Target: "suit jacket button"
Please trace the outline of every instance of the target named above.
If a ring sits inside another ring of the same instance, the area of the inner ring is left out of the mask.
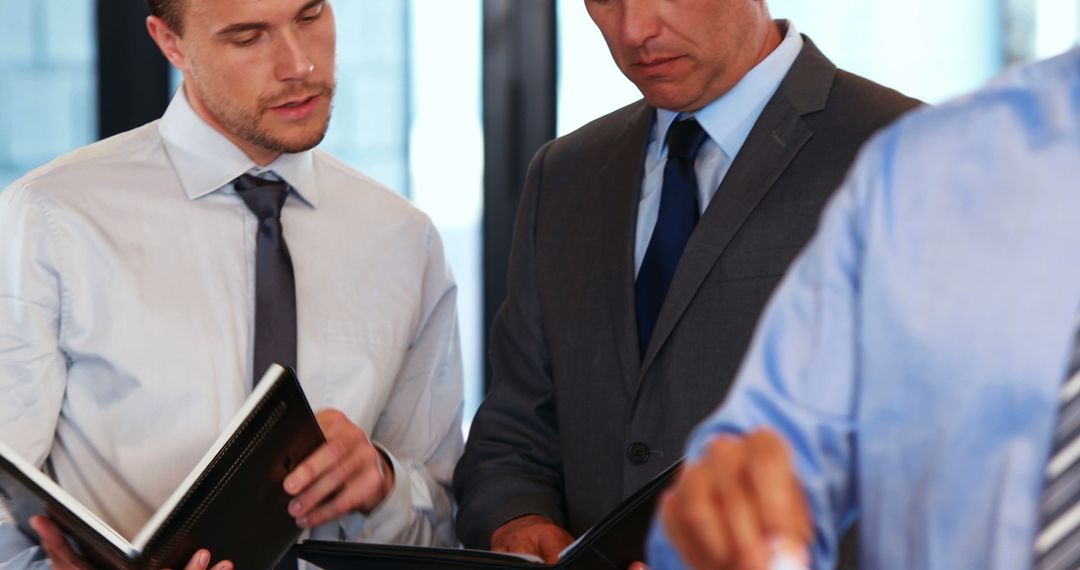
[[[638,465],[642,465],[648,461],[652,452],[647,445],[641,442],[635,442],[627,448],[627,456],[631,463]]]

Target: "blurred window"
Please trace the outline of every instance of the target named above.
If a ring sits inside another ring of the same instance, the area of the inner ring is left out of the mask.
[[[94,141],[97,134],[97,98],[95,22],[93,0],[1,0],[3,16],[0,20],[0,110],[0,190],[28,171],[47,162],[68,151]]]
[[[338,29],[338,89],[331,126],[323,148],[403,195],[430,216],[438,228],[458,285],[458,304],[466,393],[466,425],[478,406],[482,390],[483,362],[481,230],[483,189],[483,137],[481,123],[481,0],[394,0],[349,0],[334,3]]]

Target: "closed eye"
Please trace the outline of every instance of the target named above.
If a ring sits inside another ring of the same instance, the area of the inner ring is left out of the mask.
[[[320,1],[318,4],[310,7],[301,12],[300,16],[298,17],[298,21],[303,24],[309,24],[315,22],[322,16],[325,3]]]
[[[237,46],[244,47],[249,46],[255,43],[258,38],[258,32],[234,38],[230,41]]]

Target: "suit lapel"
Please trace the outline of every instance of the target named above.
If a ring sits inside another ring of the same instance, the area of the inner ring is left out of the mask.
[[[639,384],[708,275],[743,223],[777,180],[813,133],[802,119],[802,115],[824,108],[836,69],[805,36],[804,47],[775,94],[763,110],[687,244],[662,307],[635,384]]]
[[[613,141],[608,160],[596,170],[596,188],[610,188],[610,194],[605,194],[604,203],[592,211],[603,212],[603,232],[609,237],[603,240],[604,250],[598,259],[599,269],[597,276],[604,281],[599,289],[608,297],[609,322],[618,347],[620,361],[627,390],[633,389],[640,364],[634,291],[634,252],[638,207],[644,168],[644,157],[655,112],[653,108],[641,102],[639,108],[620,135]]]

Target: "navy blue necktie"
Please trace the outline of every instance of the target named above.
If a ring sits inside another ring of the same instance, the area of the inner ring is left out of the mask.
[[[256,253],[255,337],[254,346],[253,382],[257,382],[272,363],[295,368],[297,360],[297,325],[295,284],[292,261],[283,236],[280,214],[290,189],[285,181],[271,180],[245,174],[234,180],[234,187],[247,206],[258,218]]]
[[[698,220],[698,186],[694,169],[695,158],[708,136],[695,119],[675,121],[669,130],[667,143],[668,157],[663,176],[662,190],[657,221],[639,271],[635,286],[640,352],[643,358],[649,344],[658,316],[682,254]]]

